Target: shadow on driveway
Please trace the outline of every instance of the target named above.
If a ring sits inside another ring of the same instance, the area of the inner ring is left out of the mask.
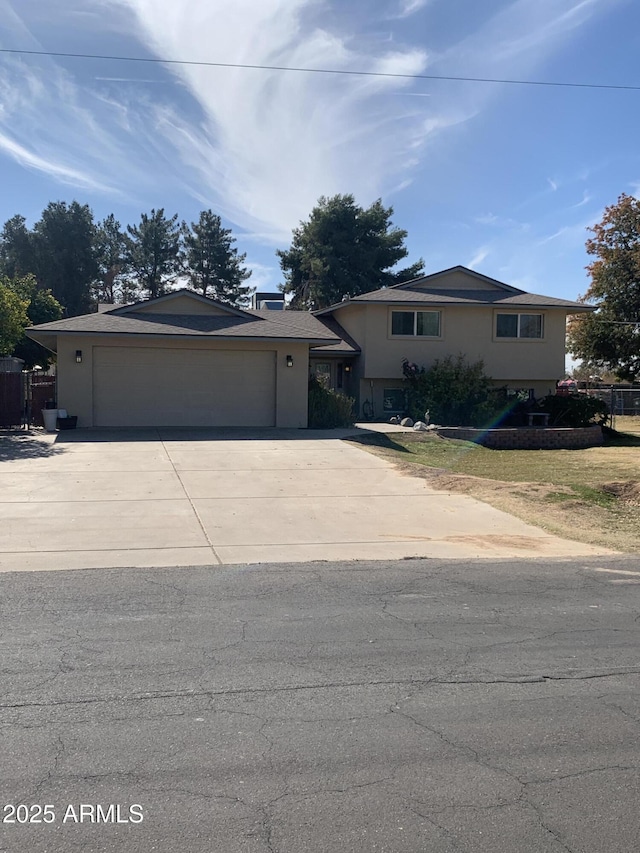
[[[65,444],[92,443],[162,442],[185,441],[201,442],[230,441],[297,441],[338,440],[363,434],[363,430],[356,428],[317,430],[301,429],[255,428],[186,428],[160,428],[126,428],[116,429],[104,428],[80,429],[58,432],[55,442],[56,446]]]
[[[47,442],[42,432],[18,430],[1,430],[0,435],[0,462],[28,459],[49,458],[64,452],[64,447],[58,447],[58,441]]]

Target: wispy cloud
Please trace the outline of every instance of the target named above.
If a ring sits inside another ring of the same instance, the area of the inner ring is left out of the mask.
[[[558,188],[558,183],[551,178],[547,176],[547,182],[553,192],[556,192]]]
[[[491,212],[487,212],[475,217],[474,221],[478,224],[496,229],[514,231],[512,230],[527,231],[530,229],[530,224],[507,216],[498,215]]]
[[[586,190],[583,191],[583,196],[582,200],[572,206],[572,209],[579,208],[584,206],[591,202],[592,198],[591,194]]]
[[[548,236],[544,237],[537,241],[537,245],[540,246],[561,240],[565,243],[577,245],[584,244],[587,238],[587,229],[593,225],[598,219],[598,213],[593,213],[587,218],[585,218],[579,222],[562,226]]]
[[[280,243],[309,212],[319,196],[352,191],[362,204],[410,184],[427,151],[456,126],[473,117],[502,92],[501,87],[450,83],[428,92],[408,79],[173,65],[157,66],[157,79],[135,80],[129,65],[93,65],[88,77],[81,63],[62,65],[51,60],[28,62],[0,59],[0,145],[6,155],[59,181],[118,193],[134,188],[158,205],[169,186],[179,187],[264,243]],[[531,72],[609,0],[505,0],[500,10],[462,41],[433,54],[423,33],[386,43],[376,53],[359,46],[351,31],[340,31],[329,0],[217,0],[195,6],[188,0],[51,0],[38,11],[57,27],[80,20],[95,43],[106,28],[112,43],[119,35],[127,53],[171,60],[213,60],[217,62],[411,75],[429,72],[470,76],[517,76]],[[0,18],[0,28],[27,47],[40,47],[25,16],[36,6],[0,0],[10,13]],[[428,9],[428,0],[387,0],[376,7],[380,22]]]
[[[484,246],[478,249],[471,260],[467,264],[467,268],[474,270],[487,258],[490,252],[488,247]]]
[[[432,0],[401,0],[397,15],[400,18],[405,18],[414,14],[426,6]]]

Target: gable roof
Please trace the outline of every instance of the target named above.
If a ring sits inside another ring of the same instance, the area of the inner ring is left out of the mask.
[[[28,336],[51,349],[55,349],[56,337],[68,335],[110,335],[172,338],[257,340],[303,342],[312,345],[339,344],[342,340],[320,320],[308,313],[295,311],[269,312],[251,309],[241,309],[183,290],[156,299],[124,306],[116,306],[110,310],[41,324],[26,329]],[[169,310],[172,300],[185,295],[212,306],[212,313],[196,313],[163,313],[141,310],[159,302]]]
[[[502,290],[514,293],[524,293],[524,291],[490,277],[486,275],[461,265],[456,266],[440,271],[426,275],[420,276],[414,279],[391,286],[387,289],[391,290],[420,287],[425,286],[430,287],[432,282],[445,277],[450,276],[455,273],[461,273],[467,277],[475,278],[479,284],[485,284],[485,290],[487,285],[492,289]]]
[[[361,295],[349,298],[341,302],[314,312],[316,316],[329,314],[347,305],[367,303],[392,305],[426,304],[434,306],[459,305],[493,305],[509,307],[562,308],[571,313],[576,313],[595,310],[595,307],[569,300],[537,294],[532,294],[461,266],[456,266],[445,270],[385,288],[381,288]],[[442,278],[460,273],[478,281],[478,287],[454,288],[443,286]]]
[[[201,305],[208,306],[217,313],[221,311],[232,316],[248,316],[245,310],[202,295],[188,288],[181,288],[158,297],[124,305],[115,305],[105,313],[118,314],[138,313],[152,306],[170,307],[171,302],[188,298]],[[167,314],[172,313],[168,310]]]

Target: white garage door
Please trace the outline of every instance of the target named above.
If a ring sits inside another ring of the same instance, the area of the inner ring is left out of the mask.
[[[275,426],[276,353],[272,351],[243,351],[188,349],[167,349],[151,347],[94,347],[93,355],[94,426]]]

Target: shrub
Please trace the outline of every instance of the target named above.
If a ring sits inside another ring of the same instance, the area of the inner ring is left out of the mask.
[[[326,429],[351,426],[354,419],[353,413],[354,399],[325,387],[313,375],[309,380],[308,409],[308,424],[311,429]]]
[[[578,395],[566,396],[550,395],[537,401],[536,406],[539,411],[550,413],[549,424],[553,426],[578,428],[596,424],[603,424],[609,419],[609,409],[605,402],[585,394],[576,394]]]
[[[413,419],[422,419],[428,410],[431,422],[441,425],[458,426],[485,427],[500,417],[505,408],[504,395],[492,387],[491,379],[485,374],[483,362],[468,363],[462,354],[455,358],[448,356],[442,360],[438,360],[427,370],[403,359],[403,371],[408,387],[408,412]]]

